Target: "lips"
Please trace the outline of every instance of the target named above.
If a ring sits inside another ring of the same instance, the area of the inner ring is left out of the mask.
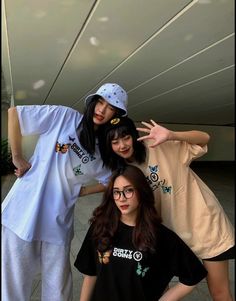
[[[120,150],[121,155],[127,155],[129,153],[130,149],[125,150],[121,151]]]
[[[94,114],[94,116],[97,120],[102,121],[103,121],[104,117],[100,115],[96,114]]]
[[[129,207],[129,205],[122,205],[120,206],[121,210],[127,210]]]

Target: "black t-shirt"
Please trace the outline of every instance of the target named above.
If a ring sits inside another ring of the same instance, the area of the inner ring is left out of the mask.
[[[74,265],[83,274],[97,277],[95,288],[92,296],[91,301],[150,301],[158,300],[169,283],[174,276],[178,277],[180,282],[189,286],[197,284],[205,277],[207,273],[200,261],[186,244],[172,231],[162,225],[157,229],[158,240],[155,253],[145,252],[141,252],[135,248],[132,242],[132,235],[133,227],[124,224],[120,222],[118,230],[113,243],[113,248],[102,254],[97,251],[91,238],[92,226],[90,228],[85,238]]]

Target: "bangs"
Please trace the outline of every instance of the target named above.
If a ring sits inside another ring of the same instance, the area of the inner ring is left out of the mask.
[[[131,130],[124,126],[114,129],[110,130],[108,136],[107,136],[109,141],[111,141],[117,139],[122,138],[128,135],[132,135],[132,134]]]

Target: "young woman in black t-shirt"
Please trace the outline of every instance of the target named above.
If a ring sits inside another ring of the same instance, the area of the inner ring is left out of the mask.
[[[75,262],[76,268],[85,275],[81,292],[80,301],[152,301],[179,300],[191,292],[197,284],[206,276],[207,272],[199,260],[191,250],[177,235],[162,224],[154,205],[154,198],[153,193],[142,171],[138,167],[128,165],[124,168],[115,171],[104,194],[102,202],[94,211],[91,220],[91,224]],[[180,280],[173,286],[165,290],[171,280],[175,275]]]

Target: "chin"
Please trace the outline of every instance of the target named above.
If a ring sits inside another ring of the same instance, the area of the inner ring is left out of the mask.
[[[117,154],[118,156],[124,159],[128,159],[128,156],[121,154]]]
[[[130,153],[124,154],[123,154],[120,156],[127,160],[128,159],[132,158],[131,157],[131,154]]]
[[[93,121],[95,125],[100,125],[104,123],[104,121],[99,120],[95,117],[94,116]]]

